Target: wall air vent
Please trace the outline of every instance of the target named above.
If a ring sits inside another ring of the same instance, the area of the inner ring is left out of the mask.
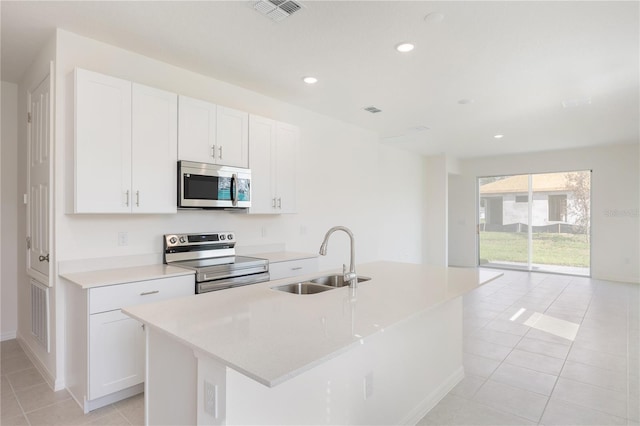
[[[302,7],[300,3],[290,0],[260,0],[254,4],[254,9],[268,17],[274,21],[279,22],[302,9]]]
[[[364,110],[369,112],[372,113],[378,113],[383,111],[374,106],[368,106],[370,107],[365,107]]]

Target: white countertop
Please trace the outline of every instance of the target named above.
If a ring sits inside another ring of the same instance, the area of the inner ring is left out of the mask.
[[[126,284],[126,283],[184,275],[194,274],[194,271],[168,265],[164,264],[149,264],[151,265],[125,267],[123,268],[103,268],[89,271],[60,273],[61,277],[79,286],[84,289],[109,285]],[[279,251],[277,252],[269,252],[250,254],[246,254],[246,256],[265,259],[271,263],[275,263],[317,257],[317,254],[286,251]]]
[[[318,273],[304,277],[290,278],[220,291],[125,308],[123,312],[161,332],[166,333],[191,348],[207,355],[259,382],[272,387],[321,363],[340,354],[368,337],[412,316],[466,293],[503,274],[474,268],[450,268],[390,262],[376,262],[357,266],[358,274],[373,279],[359,284],[354,295],[349,287],[338,288],[312,295],[299,295],[278,291],[270,288],[327,274]]]
[[[175,276],[189,275],[193,275],[194,271],[182,268],[161,264],[142,266],[109,269],[61,274],[61,277],[85,289],[110,285],[124,284],[134,282],[156,279],[167,278]]]
[[[285,251],[278,252],[268,252],[247,254],[246,256],[265,259],[269,261],[269,263],[274,263],[297,260],[312,258],[315,258],[319,256],[319,254]]]

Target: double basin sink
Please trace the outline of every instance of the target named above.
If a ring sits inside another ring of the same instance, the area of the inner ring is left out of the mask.
[[[345,286],[349,286],[349,281],[345,282],[342,275],[333,275],[323,276],[306,281],[272,287],[275,290],[302,295],[314,294]],[[372,278],[362,276],[358,276],[357,279],[358,283],[368,281]]]

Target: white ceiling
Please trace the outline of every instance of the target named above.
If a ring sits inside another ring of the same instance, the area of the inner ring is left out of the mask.
[[[505,1],[487,2],[433,1],[302,1],[303,10],[276,24],[251,8],[255,1],[30,2],[2,0],[1,4],[1,80],[17,82],[44,42],[59,27],[217,78],[378,132],[384,142],[426,154],[446,153],[458,158],[639,141],[640,90],[639,86],[640,14],[639,1]],[[416,49],[407,55],[396,52],[393,46],[402,41],[414,42]],[[562,101],[591,99],[590,105],[564,109]],[[300,79],[309,74],[320,79],[315,86],[306,86]],[[445,15],[440,23],[423,19],[431,12]],[[372,104],[383,111],[374,115],[362,109]],[[460,99],[472,99],[471,104],[458,104]],[[504,134],[504,139],[494,139],[494,134]]]

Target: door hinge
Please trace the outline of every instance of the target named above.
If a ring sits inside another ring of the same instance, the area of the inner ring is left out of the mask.
[[[27,122],[30,124],[32,121],[32,116],[30,112],[28,112],[27,115]]]
[[[31,249],[31,237],[27,237],[26,239],[27,249]]]

